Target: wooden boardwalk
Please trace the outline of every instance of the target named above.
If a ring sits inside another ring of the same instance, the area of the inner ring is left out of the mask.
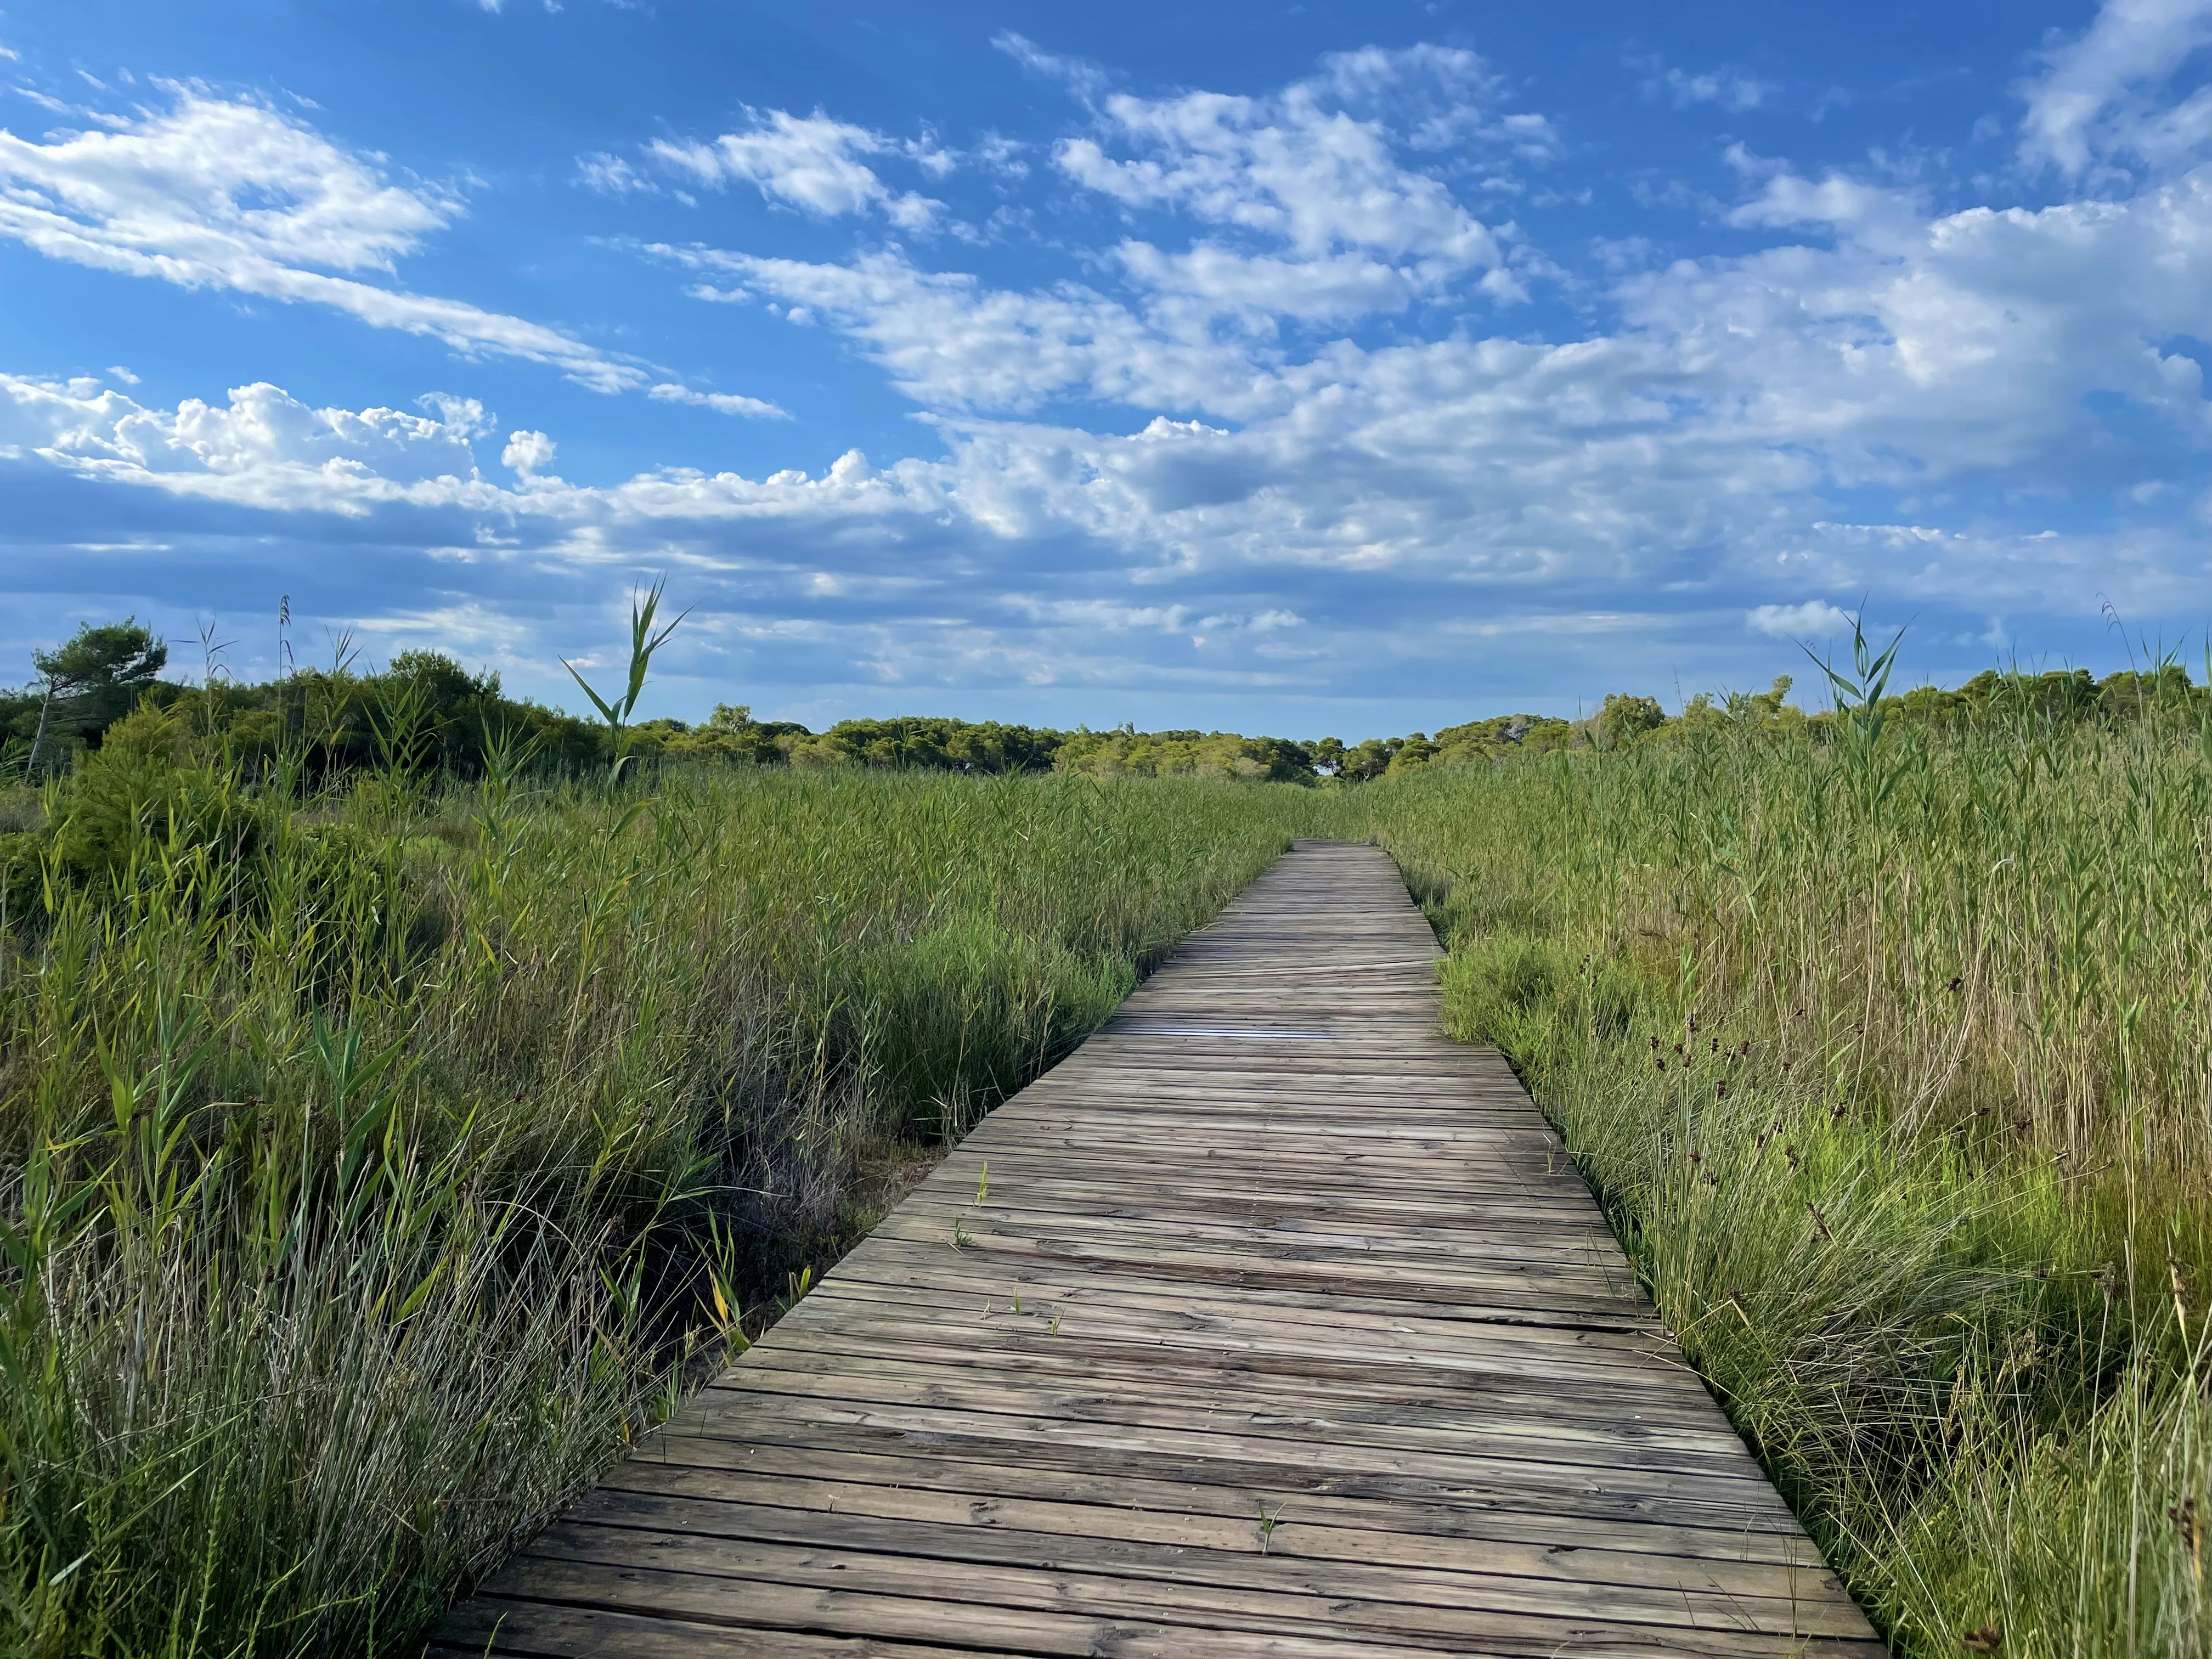
[[[1109,1655],[1136,1659],[1431,1659],[1437,1655],[1881,1655],[1881,1645],[1665,1334],[1559,1143],[1498,1054],[1439,1035],[1434,939],[1388,857],[1371,848],[1302,842],[1197,935],[1081,1050],[995,1112],[802,1303],[654,1439],[452,1615],[439,1645],[473,1652],[664,1659],[975,1659],[977,1655]]]

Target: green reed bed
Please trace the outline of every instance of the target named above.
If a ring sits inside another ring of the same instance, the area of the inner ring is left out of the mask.
[[[9,802],[0,871],[0,1649],[43,1656],[407,1652],[448,1598],[606,1464],[773,1295],[858,1236],[908,1170],[1109,1014],[1150,961],[1265,866],[1314,807],[1311,791],[1221,784],[726,770],[548,787],[505,769],[466,789],[390,769],[324,796],[246,784],[155,718],[134,717],[66,783]]]
[[[2212,759],[2194,713],[2148,708],[2124,724],[2049,728],[2027,719],[1947,737],[1887,728],[1869,701],[1820,744],[1717,721],[1668,742],[1435,773],[1370,787],[1358,804],[1429,904],[1448,940],[1447,1012],[1459,1035],[1502,1045],[1562,1129],[1688,1352],[1883,1628],[1910,1653],[2148,1656],[2206,1650],[2204,1538],[2212,1514]]]

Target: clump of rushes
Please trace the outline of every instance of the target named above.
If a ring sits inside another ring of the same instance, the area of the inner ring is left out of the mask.
[[[449,1598],[586,1482],[776,1299],[861,1233],[906,1171],[1097,1024],[1157,957],[1312,824],[1315,792],[1283,787],[741,769],[562,783],[532,778],[523,743],[469,787],[429,775],[410,709],[380,710],[385,765],[313,795],[303,766],[259,786],[165,727],[163,752],[88,759],[18,836],[0,945],[0,1649],[33,1656],[270,1655],[408,1650]],[[72,811],[100,810],[101,860],[65,866]]]
[[[2212,1462],[2212,921],[2203,860],[2212,836],[2212,732],[2191,697],[2106,724],[2049,725],[2029,714],[1948,735],[1883,725],[1878,696],[1887,661],[1862,643],[1829,742],[1714,722],[1685,740],[1428,774],[1368,789],[1359,805],[1423,892],[1449,945],[1448,1015],[1459,1036],[1500,1044],[1531,1085],[1613,1216],[1662,1312],[1856,1592],[1905,1652],[2054,1659],[2203,1651],[2210,1638],[2203,1571]]]

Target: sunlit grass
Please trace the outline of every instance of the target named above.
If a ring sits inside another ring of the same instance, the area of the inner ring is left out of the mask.
[[[1946,734],[1849,709],[1820,731],[1719,717],[1611,748],[1444,767],[1356,787],[729,768],[543,784],[519,750],[465,787],[428,775],[396,738],[380,769],[313,794],[303,768],[246,782],[208,737],[137,716],[69,781],[0,798],[0,1613],[6,1644],[38,1656],[404,1651],[436,1613],[864,1229],[935,1152],[1099,1023],[1157,957],[1301,832],[1377,838],[1397,855],[1451,948],[1443,988],[1454,1032],[1503,1046],[1564,1131],[1682,1342],[1858,1594],[1906,1650],[2061,1657],[2202,1651],[2212,1377],[2212,759],[2191,702],[2116,720],[1978,720]]]
[[[404,1651],[453,1594],[587,1480],[745,1328],[747,1312],[856,1237],[908,1170],[1109,1014],[1146,966],[1279,853],[1314,800],[1310,792],[1233,786],[729,770],[544,788],[514,773],[461,790],[396,767],[313,800],[253,788],[165,728],[142,721],[19,819],[56,822],[0,947],[0,1647],[40,1656]]]
[[[1359,804],[1429,902],[1449,945],[1447,1012],[1459,1035],[1502,1045],[1555,1120],[1613,1213],[1665,1316],[1859,1595],[1909,1651],[2142,1656],[2203,1649],[2203,1530],[2212,1509],[2208,1315],[2212,1315],[2212,769],[2189,706],[2115,725],[1989,724],[1949,737],[1839,724],[1831,744],[1724,728],[1617,750],[1440,772],[1371,787]]]

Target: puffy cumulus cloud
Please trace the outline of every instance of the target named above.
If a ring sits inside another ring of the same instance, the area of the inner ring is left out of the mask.
[[[1505,109],[1505,83],[1473,52],[1426,44],[1400,49],[1370,47],[1326,56],[1314,74],[1266,97],[1197,91],[1160,99],[1112,91],[1103,73],[1009,34],[995,43],[1031,70],[1066,82],[1090,108],[1091,131],[1061,140],[1053,153],[1060,174],[1130,212],[1179,214],[1200,228],[1182,250],[1129,240],[1117,252],[1128,278],[1188,329],[1223,318],[1262,331],[1277,319],[1331,322],[1402,309],[1468,278],[1494,302],[1525,300],[1529,279],[1557,271],[1523,245],[1512,224],[1489,225],[1468,210],[1443,179],[1406,160],[1449,151],[1451,171],[1489,188],[1518,190],[1515,169],[1556,159],[1559,135],[1543,113]]]
[[[501,451],[501,462],[522,479],[530,480],[542,474],[549,477],[558,448],[554,440],[543,432],[532,429],[514,431]]]
[[[911,191],[894,191],[861,156],[907,154],[930,173],[940,174],[951,165],[945,152],[928,143],[903,144],[866,129],[817,113],[804,118],[780,109],[760,111],[747,107],[748,127],[708,141],[655,140],[649,151],[664,166],[700,184],[719,188],[732,182],[753,184],[765,198],[823,218],[878,212],[902,228],[921,231],[932,223],[944,204]],[[613,157],[593,157],[585,162],[587,177],[601,188],[634,187],[635,174]]]
[[[1833,482],[1903,486],[1984,474],[2055,486],[2107,482],[2116,458],[2097,400],[2116,398],[2149,414],[2192,448],[2211,434],[2199,363],[2174,343],[2212,329],[2212,170],[2198,169],[2127,198],[1930,215],[1911,192],[1838,175],[1814,181],[1774,171],[1734,216],[1739,225],[1817,236],[1737,258],[1680,264],[1623,282],[1617,294],[1626,321],[1669,347],[1726,395],[1707,406],[1715,418],[1733,417],[1744,434],[1814,446]]]
[[[1441,273],[1498,263],[1498,249],[1493,234],[1460,204],[1443,181],[1401,167],[1381,125],[1326,106],[1309,83],[1299,83],[1271,100],[1198,92],[1158,100],[1117,94],[1104,103],[1105,139],[1072,138],[1059,145],[1054,161],[1070,179],[1132,207],[1172,207],[1203,222],[1251,231],[1308,258],[1353,247],[1426,263]]]
[[[488,429],[483,408],[473,401],[433,395],[422,400],[422,415],[378,407],[358,411],[312,408],[266,382],[234,388],[222,405],[188,398],[172,410],[151,409],[89,381],[52,382],[0,374],[0,429],[18,455],[27,450],[82,477],[137,483],[276,510],[312,509],[362,514],[380,502],[410,499],[463,499],[481,489],[472,446]]]
[[[927,511],[942,505],[941,494],[916,489],[932,469],[915,462],[881,475],[855,450],[835,460],[819,480],[793,470],[758,480],[670,468],[602,488],[571,484],[550,472],[558,445],[543,430],[514,430],[500,448],[500,460],[526,487],[511,491],[485,479],[477,463],[477,445],[491,440],[495,428],[478,403],[434,394],[420,400],[425,413],[311,407],[266,382],[235,388],[222,406],[189,398],[170,410],[149,407],[89,380],[54,383],[0,374],[0,441],[15,458],[33,455],[83,478],[256,507],[360,514],[380,505],[447,507],[496,520],[520,517],[603,532],[629,524],[721,521],[825,504],[836,512],[855,509],[869,494]]]
[[[522,319],[364,280],[357,272],[386,273],[461,210],[451,192],[391,182],[378,156],[346,150],[297,119],[256,100],[218,98],[189,88],[175,89],[169,106],[109,118],[104,126],[31,140],[0,130],[0,233],[52,258],[192,288],[223,289],[279,301],[327,306],[373,325],[429,337],[465,355],[498,354],[546,363],[597,389],[612,391],[642,385],[643,373],[557,331]]]

